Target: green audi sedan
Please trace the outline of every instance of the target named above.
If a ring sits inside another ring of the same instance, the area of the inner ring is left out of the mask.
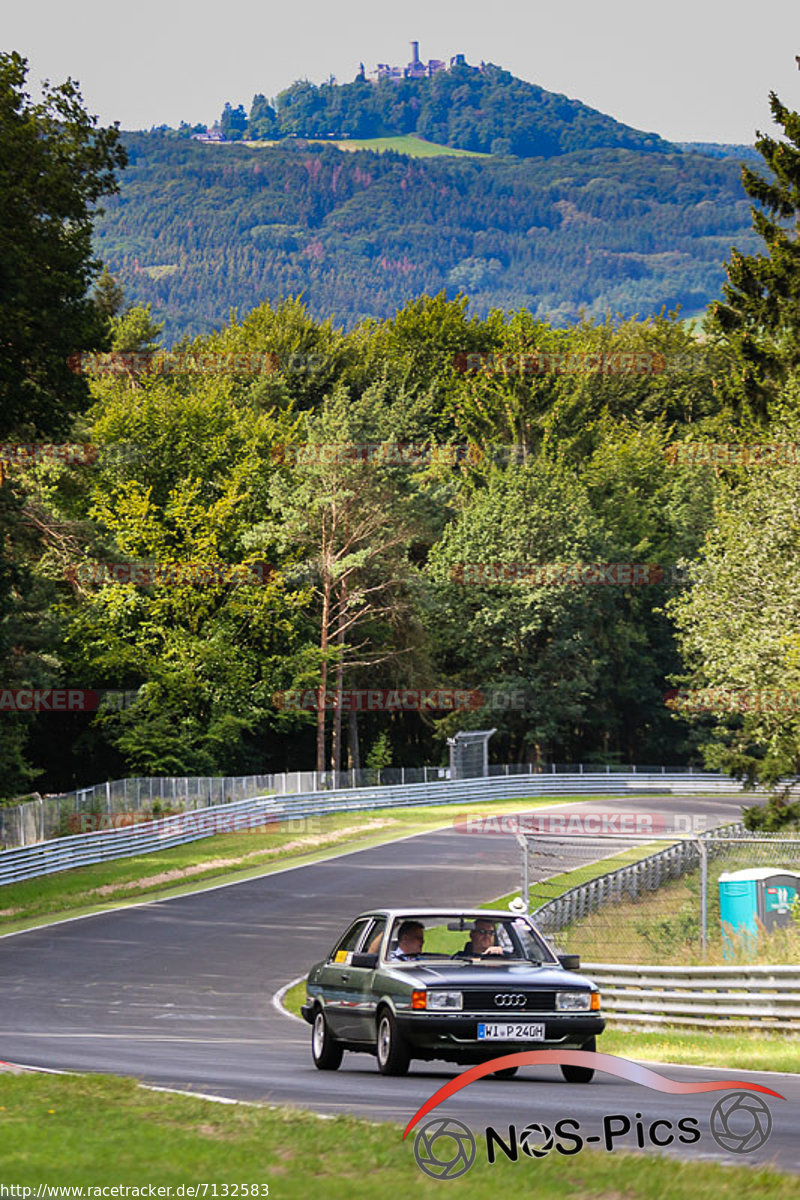
[[[387,1075],[405,1075],[411,1060],[442,1060],[467,1066],[519,1051],[560,1047],[593,1051],[605,1026],[598,988],[578,972],[578,958],[554,953],[529,916],[495,910],[374,909],[355,918],[324,959],[310,970],[306,982],[307,998],[300,1011],[312,1027],[311,1045],[313,1062],[319,1070],[337,1070],[345,1050],[375,1054],[379,1071]],[[571,1082],[589,1082],[594,1072],[588,1067],[561,1065],[562,1074]],[[514,1066],[495,1074],[507,1079],[517,1071]]]

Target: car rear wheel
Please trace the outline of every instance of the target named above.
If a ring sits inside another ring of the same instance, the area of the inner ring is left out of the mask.
[[[318,1008],[315,1014],[312,1029],[312,1056],[315,1066],[321,1070],[336,1070],[341,1065],[343,1054],[343,1049],[331,1034],[323,1011]]]
[[[593,1068],[570,1065],[562,1065],[560,1069],[564,1078],[567,1082],[578,1083],[587,1083],[592,1080],[594,1073]],[[596,1052],[596,1038],[592,1037],[592,1038],[580,1048],[585,1051]]]
[[[519,1067],[513,1066],[515,1067],[510,1067],[499,1070],[492,1073],[492,1078],[503,1080],[508,1080],[513,1078],[517,1073]]]
[[[408,1046],[397,1027],[396,1019],[388,1009],[383,1009],[379,1015],[378,1020],[376,1054],[379,1071],[385,1075],[393,1075],[397,1076],[406,1074],[410,1061],[410,1052]]]

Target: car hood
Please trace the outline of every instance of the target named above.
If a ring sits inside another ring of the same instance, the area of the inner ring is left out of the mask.
[[[517,986],[524,985],[555,989],[576,988],[589,989],[594,986],[590,978],[552,966],[537,967],[521,963],[513,963],[500,967],[477,965],[456,965],[449,961],[441,964],[425,963],[399,967],[395,964],[388,964],[385,969],[394,971],[405,980],[412,978],[425,987],[448,986],[462,988],[474,987]]]

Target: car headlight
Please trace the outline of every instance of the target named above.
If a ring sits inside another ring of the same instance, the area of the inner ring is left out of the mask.
[[[463,1007],[463,994],[459,991],[429,991],[427,1006],[428,1010],[461,1010]]]
[[[589,1011],[593,1008],[592,1001],[592,993],[585,991],[564,991],[556,993],[556,1010],[565,1011]]]

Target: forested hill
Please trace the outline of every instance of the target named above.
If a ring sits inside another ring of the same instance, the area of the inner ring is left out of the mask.
[[[718,294],[732,243],[745,252],[755,246],[737,161],[684,152],[649,152],[620,148],[565,153],[552,159],[470,158],[412,158],[394,153],[348,152],[295,139],[274,146],[208,145],[153,133],[125,135],[131,163],[121,176],[121,193],[105,201],[106,213],[96,224],[96,252],[124,285],[129,303],[152,303],[168,345],[182,335],[204,333],[225,323],[231,306],[243,313],[263,302],[302,292],[313,316],[350,327],[363,316],[386,317],[419,293],[468,294],[474,311],[482,315],[492,308],[525,308],[562,326],[583,311],[600,316],[608,312],[645,315],[681,303],[685,313],[696,313]]]
[[[671,146],[656,134],[643,132],[625,125],[579,101],[546,90],[490,63],[480,70],[466,65],[440,71],[430,78],[391,80],[370,83],[360,78],[349,84],[297,82],[277,96],[274,108],[261,96],[254,97],[249,114],[227,105],[221,122],[228,138],[328,137],[381,137],[414,133],[439,144],[487,153],[543,157],[607,147],[667,152]]]

